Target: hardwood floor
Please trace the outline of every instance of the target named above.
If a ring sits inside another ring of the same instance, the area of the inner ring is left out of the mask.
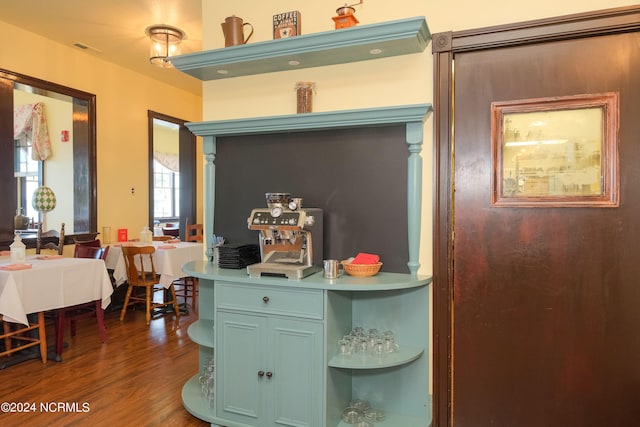
[[[79,321],[77,336],[71,339],[67,328],[65,339],[68,345],[63,353],[63,362],[48,361],[45,365],[39,359],[23,362],[0,371],[0,402],[15,402],[16,406],[35,404],[32,411],[25,413],[7,413],[0,408],[0,425],[5,426],[193,426],[208,426],[209,424],[190,415],[182,406],[181,389],[185,382],[198,371],[198,347],[187,336],[187,326],[197,319],[197,314],[182,315],[178,327],[172,315],[152,318],[150,326],[146,326],[144,310],[128,310],[123,322],[119,321],[119,311],[105,313],[108,342],[101,344],[95,319],[90,318]],[[47,338],[51,348],[54,342],[53,326],[47,328]],[[59,403],[71,407],[71,412],[57,406]]]

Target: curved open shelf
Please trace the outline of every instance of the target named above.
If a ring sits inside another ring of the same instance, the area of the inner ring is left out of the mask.
[[[172,57],[171,62],[178,70],[204,81],[289,70],[347,63],[422,52],[428,44],[431,38],[424,16],[366,25],[286,38],[228,47]]]
[[[328,366],[335,368],[358,369],[378,369],[403,365],[411,362],[419,358],[423,353],[423,349],[412,347],[401,347],[398,352],[390,353],[385,353],[381,355],[364,354],[354,354],[346,355],[338,354],[332,357],[329,361]]]
[[[212,320],[200,319],[190,324],[187,331],[191,340],[200,345],[205,346],[210,348],[214,348],[214,333],[213,335],[214,321]]]
[[[196,374],[185,383],[182,389],[182,397],[183,405],[187,411],[196,417],[205,421],[212,422],[213,420],[213,409],[210,407],[208,402],[202,394],[201,390],[201,386],[198,379],[199,374]]]

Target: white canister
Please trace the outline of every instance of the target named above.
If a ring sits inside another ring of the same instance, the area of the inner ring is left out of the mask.
[[[153,241],[153,233],[149,230],[148,226],[145,226],[141,232],[140,235],[140,241],[144,243],[149,243]]]
[[[16,264],[24,264],[26,260],[26,247],[21,238],[20,235],[16,234],[13,242],[10,246],[10,255],[11,263]]]

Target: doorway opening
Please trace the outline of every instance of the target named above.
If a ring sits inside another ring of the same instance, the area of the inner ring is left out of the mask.
[[[148,114],[149,138],[149,228],[154,227],[156,234],[163,233],[170,234],[184,238],[184,226],[187,222],[196,223],[196,170],[195,159],[196,143],[195,136],[186,128],[184,120],[151,111]]]

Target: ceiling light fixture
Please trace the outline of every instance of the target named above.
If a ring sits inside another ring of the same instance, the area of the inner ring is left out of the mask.
[[[150,52],[150,63],[163,68],[169,68],[173,67],[170,60],[170,57],[180,54],[180,44],[182,40],[186,38],[185,32],[173,26],[163,25],[154,25],[147,28],[145,32],[151,41]]]

